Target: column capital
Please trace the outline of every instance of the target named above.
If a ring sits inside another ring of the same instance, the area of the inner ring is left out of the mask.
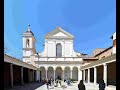
[[[107,66],[107,63],[103,63],[103,66]]]
[[[93,66],[93,68],[97,68],[97,66]]]
[[[73,67],[70,67],[70,71],[74,70],[73,69]]]
[[[54,67],[53,70],[54,71],[57,69]]]
[[[14,64],[10,63],[11,66]]]
[[[64,72],[65,68],[66,67],[61,67]]]
[[[90,70],[90,68],[87,69]]]

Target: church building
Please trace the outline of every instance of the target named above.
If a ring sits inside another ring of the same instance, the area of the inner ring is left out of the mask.
[[[83,63],[83,57],[84,55],[80,53],[76,52],[75,51],[73,45],[74,40],[74,36],[64,30],[60,27],[58,27],[54,30],[48,33],[44,38],[45,43],[44,46],[44,51],[39,53],[40,52],[36,52],[36,48],[35,47],[36,43],[36,39],[35,39],[34,35],[30,29],[30,25],[29,24],[28,29],[24,34],[23,32],[23,61],[27,63],[31,64],[39,68],[38,75],[40,77],[38,77],[40,81],[45,79],[49,79],[51,76],[55,81],[58,76],[63,80],[66,78],[70,78],[75,80],[77,81],[82,79],[82,71],[80,69]]]
[[[23,56],[22,61],[15,58],[6,54],[4,54],[4,87],[12,87],[16,85],[22,85],[25,83],[30,83],[44,80],[49,79],[52,77],[54,81],[59,77],[61,80],[70,79],[77,81],[83,80],[85,84],[86,83],[95,87],[98,88],[98,84],[100,80],[104,80],[106,87],[107,85],[106,90],[116,90],[116,31],[110,38],[112,39],[112,43],[113,43],[110,47],[106,48],[95,48],[93,51],[92,55],[86,58],[86,54],[80,53],[75,51],[73,46],[74,40],[74,36],[64,30],[60,27],[56,27],[55,30],[52,31],[45,35],[44,40],[44,50],[41,52],[36,52],[36,41],[35,37],[33,33],[30,29],[30,25],[28,25],[27,31],[23,33],[23,49],[22,47],[23,52]]]

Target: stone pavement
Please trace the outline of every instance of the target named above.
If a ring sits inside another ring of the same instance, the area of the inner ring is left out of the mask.
[[[42,83],[38,83],[37,82],[33,83],[25,84],[21,86],[14,86],[11,88],[4,88],[4,90],[34,90],[39,87],[42,86]],[[0,88],[0,90],[1,90],[1,89]],[[42,88],[42,90],[43,90],[43,89]]]
[[[72,83],[72,85],[70,86],[66,86],[68,87],[63,89],[62,87],[57,87],[51,88],[51,86],[49,90],[78,90],[78,82],[76,83]],[[86,88],[86,90],[99,90],[98,87],[98,85],[90,84],[85,84]],[[46,85],[44,85],[40,87],[34,90],[48,90]]]
[[[60,87],[57,87],[51,88],[51,86],[49,90],[78,90],[78,82],[75,83],[72,83],[72,86],[67,86],[67,88],[64,88],[64,89]],[[87,84],[89,83],[85,83],[86,90],[99,90],[98,86],[99,88],[98,84],[96,85],[92,83]],[[44,85],[40,87],[34,90],[48,90],[46,85]],[[106,87],[105,90],[116,90],[116,87],[110,86],[112,87]]]
[[[31,83],[29,84],[25,84],[22,86],[14,86],[13,88],[3,89],[6,90],[48,90],[46,84],[42,85],[42,83]],[[74,83],[73,82],[71,86],[66,86],[68,87],[63,89],[62,87],[57,87],[51,88],[51,86],[49,90],[78,90],[78,82]],[[85,84],[86,90],[99,90],[98,87],[99,86],[92,83],[88,83],[90,84],[86,83]],[[116,90],[116,87],[114,86],[109,86],[111,87],[108,87],[104,90]],[[0,88],[0,90],[1,90],[1,89]]]

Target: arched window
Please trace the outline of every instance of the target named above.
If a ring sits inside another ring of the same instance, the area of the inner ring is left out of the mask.
[[[56,57],[62,57],[62,47],[60,43],[59,42],[56,46]]]
[[[29,47],[29,39],[27,39],[26,42],[27,47]]]

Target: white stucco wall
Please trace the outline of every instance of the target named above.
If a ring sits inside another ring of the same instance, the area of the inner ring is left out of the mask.
[[[116,31],[113,35],[113,40],[117,39],[116,38]]]
[[[24,36],[23,38],[23,48],[25,48],[26,47],[25,38]]]
[[[116,52],[116,44],[113,48],[113,54],[117,53]]]
[[[43,56],[42,57],[48,56],[49,57],[56,57],[56,46],[59,42],[61,44],[62,48],[62,57],[75,57],[78,55],[76,54],[78,53],[74,52],[73,45],[73,40],[62,40],[64,39],[59,40],[55,39],[57,40],[53,39],[45,39],[45,43],[44,50],[42,53],[39,53]]]

